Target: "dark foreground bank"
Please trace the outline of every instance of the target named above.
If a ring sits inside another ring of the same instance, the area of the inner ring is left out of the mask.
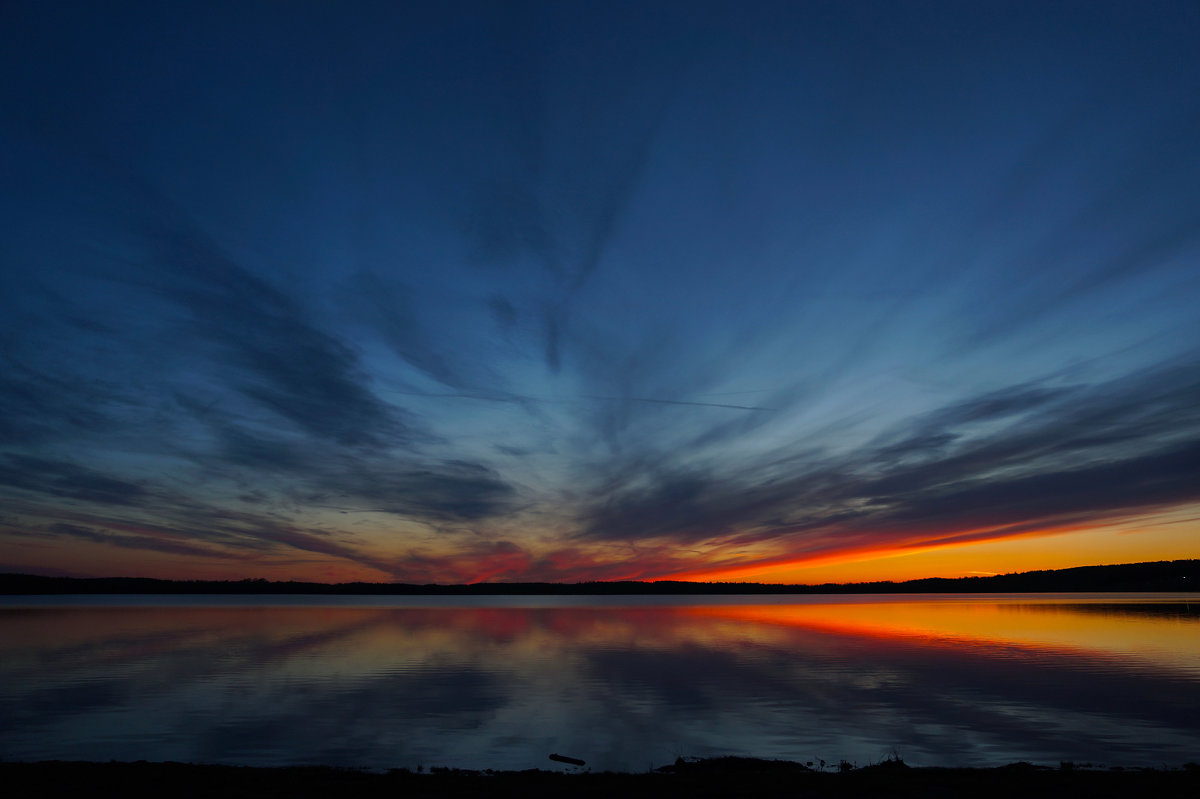
[[[90,797],[220,797],[224,799],[283,797],[382,799],[513,797],[656,797],[875,797],[986,798],[1142,797],[1192,799],[1200,795],[1200,768],[1192,764],[1175,770],[1100,770],[1066,767],[1055,769],[1018,764],[995,768],[911,768],[897,761],[835,773],[812,770],[795,763],[732,758],[683,763],[642,774],[564,773],[550,771],[488,772],[445,770],[417,774],[403,769],[382,774],[322,767],[260,768],[172,763],[98,763],[72,762],[0,763],[0,785],[23,785],[40,795]]]

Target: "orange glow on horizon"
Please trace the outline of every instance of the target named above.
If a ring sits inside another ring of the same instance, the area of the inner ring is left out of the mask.
[[[1095,529],[1089,525],[1070,525],[1006,535],[999,533],[992,537],[986,537],[996,528],[982,528],[954,533],[955,538],[978,536],[969,541],[919,540],[888,546],[867,546],[845,549],[825,554],[767,559],[746,565],[693,572],[662,579],[682,580],[702,582],[737,581],[752,577],[763,578],[778,572],[822,566],[837,566],[889,559],[942,550],[968,548],[986,542],[1052,536]]]
[[[437,549],[403,552],[380,530],[361,535],[344,549],[362,554],[361,560],[280,546],[277,551],[244,553],[207,545],[212,554],[203,557],[180,552],[133,549],[101,541],[25,536],[0,540],[0,563],[5,571],[108,577],[144,577],[179,580],[239,580],[251,578],[328,583],[361,582],[441,583],[498,582],[576,582],[624,580],[718,582],[750,581],[787,584],[847,583],[996,574],[1108,564],[1200,558],[1200,507],[1192,505],[1096,525],[1070,525],[1013,533],[988,528],[945,532],[874,545],[866,544],[802,556],[776,550],[733,561],[733,543],[716,541],[707,551],[684,550],[662,540],[650,540],[632,552],[626,546],[571,544],[559,547],[553,539]],[[168,544],[184,540],[159,537]]]
[[[707,582],[730,582],[749,581],[788,584],[808,584],[900,581],[933,577],[955,578],[1107,564],[1200,558],[1200,520],[1195,507],[1182,507],[1161,514],[1097,525],[1067,525],[986,538],[987,529],[957,533],[956,537],[981,534],[972,541],[916,541],[899,545],[850,549],[806,557],[764,558],[751,563],[724,568],[702,569],[662,576],[655,579]]]

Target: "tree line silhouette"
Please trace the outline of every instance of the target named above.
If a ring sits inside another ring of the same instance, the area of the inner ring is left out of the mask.
[[[1104,565],[960,578],[926,578],[900,582],[884,581],[858,583],[807,585],[732,582],[630,581],[563,583],[531,582],[509,583],[494,582],[457,585],[350,582],[334,584],[256,579],[230,581],[188,580],[184,581],[126,577],[86,578],[55,577],[23,574],[0,574],[0,595],[95,594],[388,595],[708,595],[938,593],[1079,592],[1123,592],[1200,591],[1200,559]]]

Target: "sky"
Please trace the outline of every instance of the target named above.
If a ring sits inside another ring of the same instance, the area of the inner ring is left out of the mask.
[[[1157,2],[70,3],[8,1],[0,11],[0,571],[88,576],[430,582],[698,579],[812,582],[954,576],[1200,556],[1200,4]]]

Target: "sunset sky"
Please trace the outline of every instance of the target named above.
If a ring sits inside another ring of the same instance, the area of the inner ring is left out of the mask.
[[[86,576],[430,582],[678,579],[825,582],[978,574],[1200,556],[1200,4],[1193,2],[409,2],[8,2],[0,14],[0,570]]]

